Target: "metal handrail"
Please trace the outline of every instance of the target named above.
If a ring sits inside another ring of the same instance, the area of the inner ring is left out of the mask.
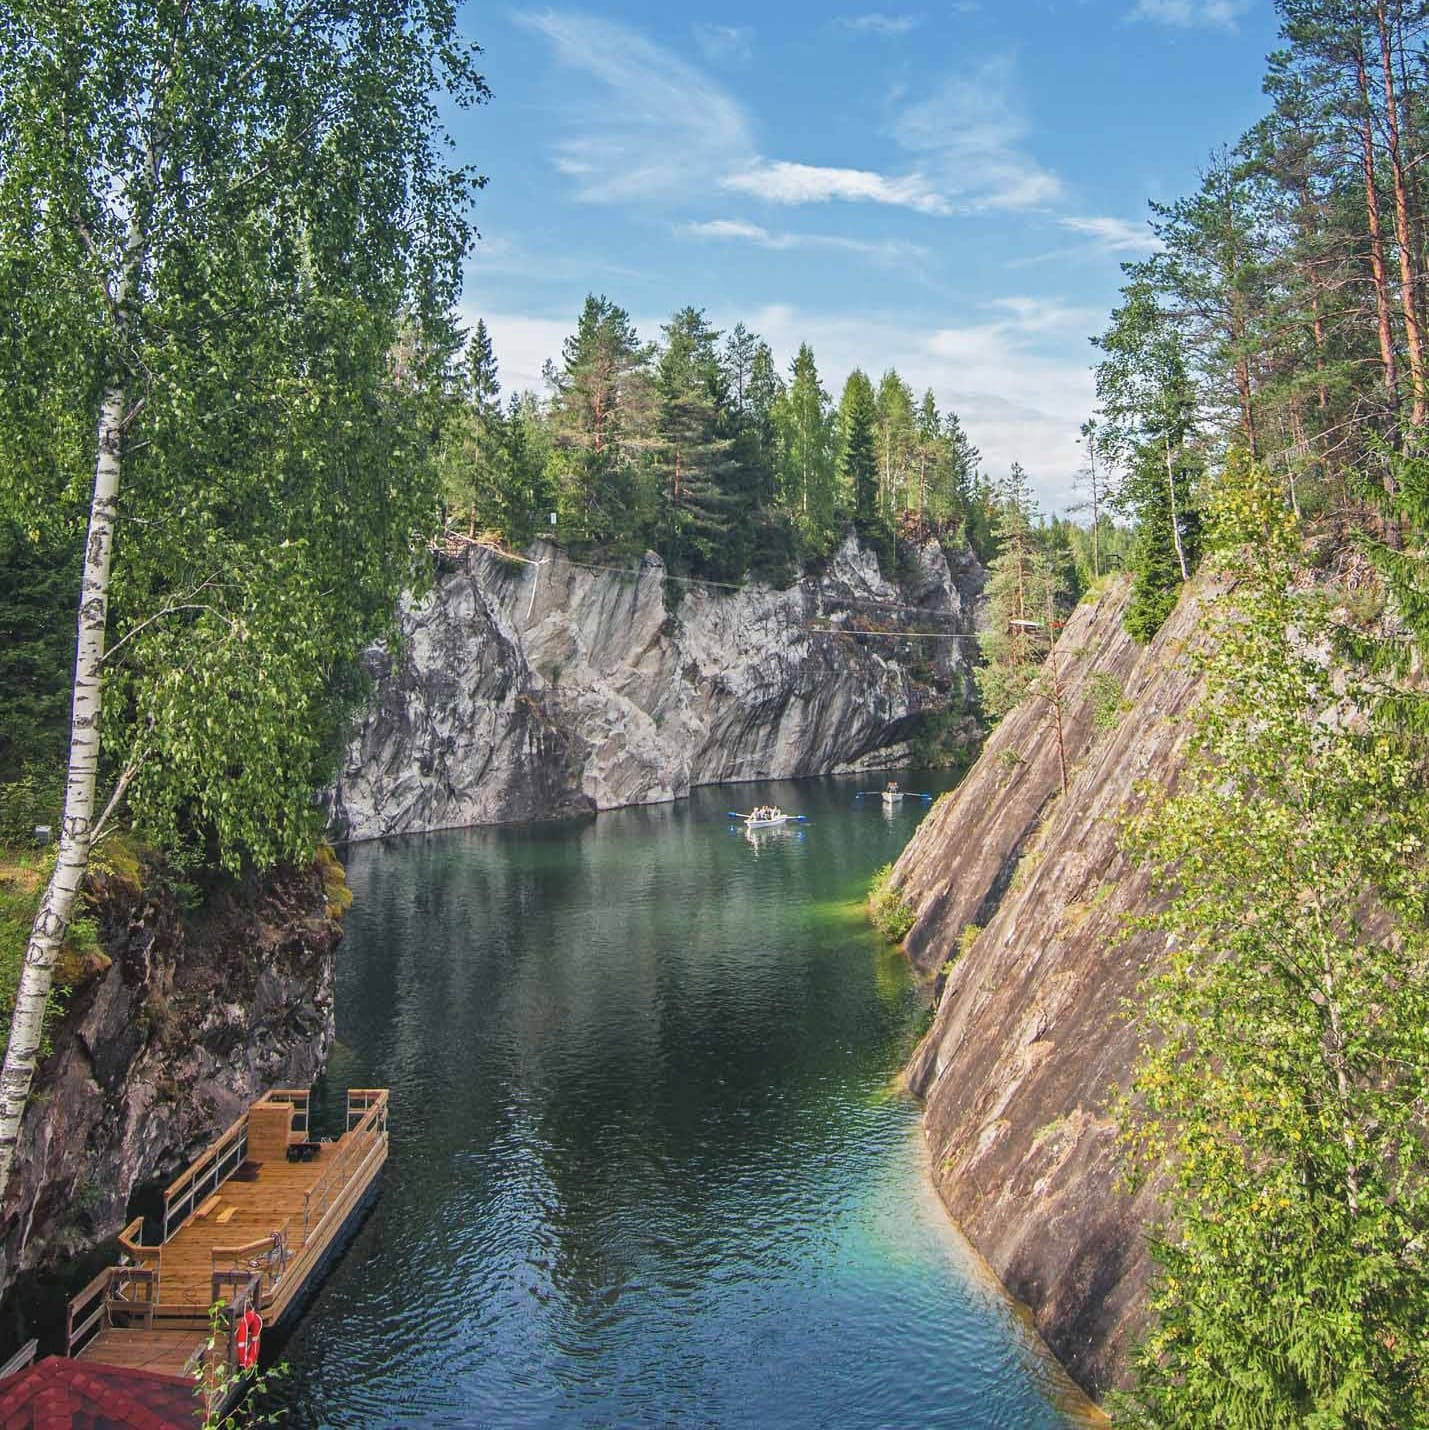
[[[373,1150],[386,1138],[389,1094],[387,1089],[351,1089],[348,1095],[347,1132],[337,1147],[337,1152],[304,1197],[303,1244],[307,1245],[341,1194],[365,1165]]]
[[[0,1368],[0,1380],[26,1368],[34,1362],[38,1348],[38,1339],[32,1339],[27,1342],[8,1360]]]
[[[258,1305],[262,1305],[282,1276],[292,1258],[288,1237],[289,1225],[286,1221],[283,1226],[268,1235],[239,1246],[212,1248],[210,1253],[211,1285],[215,1290],[221,1281],[230,1281],[242,1276],[255,1278],[258,1283],[259,1298]]]
[[[308,1089],[284,1089],[271,1089],[259,1099],[253,1106],[287,1105],[290,1109],[291,1117],[290,1127],[293,1133],[300,1134],[305,1139],[308,1134],[310,1123],[310,1109],[311,1095]]]
[[[229,1178],[247,1156],[248,1111],[242,1115],[165,1190],[162,1239],[165,1244],[187,1222],[204,1195],[211,1195]]]

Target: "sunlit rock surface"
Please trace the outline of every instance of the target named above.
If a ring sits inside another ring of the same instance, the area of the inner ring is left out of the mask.
[[[1033,697],[999,724],[966,781],[930,814],[895,867],[894,882],[919,915],[906,944],[918,965],[935,972],[953,958],[935,1022],[909,1068],[911,1085],[925,1100],[925,1126],[938,1186],[951,1212],[1013,1295],[1026,1302],[1050,1347],[1085,1387],[1099,1393],[1118,1379],[1140,1317],[1149,1265],[1143,1233],[1156,1207],[1156,1184],[1125,1192],[1111,1099],[1129,1082],[1138,1036],[1124,1009],[1165,938],[1126,930],[1125,915],[1148,911],[1151,894],[1145,873],[1117,849],[1119,820],[1143,781],[1170,784],[1181,768],[1197,681],[1186,651],[1195,634],[1201,601],[1189,594],[1149,648],[1137,647],[1120,627],[1128,586],[1118,582],[1098,601],[1078,606],[1058,644],[1069,793],[1061,798],[1055,725],[1048,701]],[[958,947],[969,924],[983,928],[961,957]]]
[[[637,569],[588,569],[547,543],[537,543],[524,564],[476,547],[445,566],[429,594],[404,608],[399,641],[368,653],[375,697],[328,796],[335,834],[353,840],[673,800],[702,784],[818,774],[901,763],[930,712],[969,710],[971,643],[966,639],[888,639],[888,631],[969,633],[983,573],[970,553],[929,542],[905,551],[906,574],[896,584],[881,577],[875,556],[848,539],[822,573],[782,591],[754,582],[737,591],[667,581],[663,561],[649,553]]]

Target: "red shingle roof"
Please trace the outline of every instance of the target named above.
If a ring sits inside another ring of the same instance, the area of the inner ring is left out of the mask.
[[[0,1381],[0,1426],[7,1430],[192,1430],[200,1423],[198,1400],[193,1382],[180,1378],[52,1356]]]

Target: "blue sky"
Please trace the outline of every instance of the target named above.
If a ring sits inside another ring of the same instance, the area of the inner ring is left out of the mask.
[[[464,308],[489,324],[506,388],[540,387],[541,362],[557,354],[587,292],[604,293],[628,309],[647,339],[677,306],[701,306],[721,328],[741,319],[769,340],[782,368],[806,339],[833,394],[854,365],[877,377],[890,364],[959,414],[993,475],[1020,459],[1050,510],[1065,507],[1079,459],[1077,428],[1092,409],[1089,336],[1101,329],[1118,290],[1120,261],[1147,252],[1146,201],[1190,192],[1211,149],[1234,140],[1265,108],[1259,85],[1276,26],[1270,0],[964,0],[879,10],[793,1],[688,8],[625,0],[593,8],[506,9],[466,6],[463,25],[482,46],[493,101],[457,123],[459,150],[490,177],[477,211],[483,238],[468,266]]]

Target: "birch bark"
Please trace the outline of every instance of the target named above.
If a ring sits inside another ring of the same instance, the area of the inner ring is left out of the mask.
[[[9,1184],[20,1128],[37,1064],[56,958],[71,921],[93,843],[96,788],[100,751],[102,680],[115,517],[121,476],[125,391],[121,385],[107,389],[100,408],[98,450],[78,613],[78,632],[66,797],[55,868],[37,913],[23,963],[0,1084],[0,1200]]]

